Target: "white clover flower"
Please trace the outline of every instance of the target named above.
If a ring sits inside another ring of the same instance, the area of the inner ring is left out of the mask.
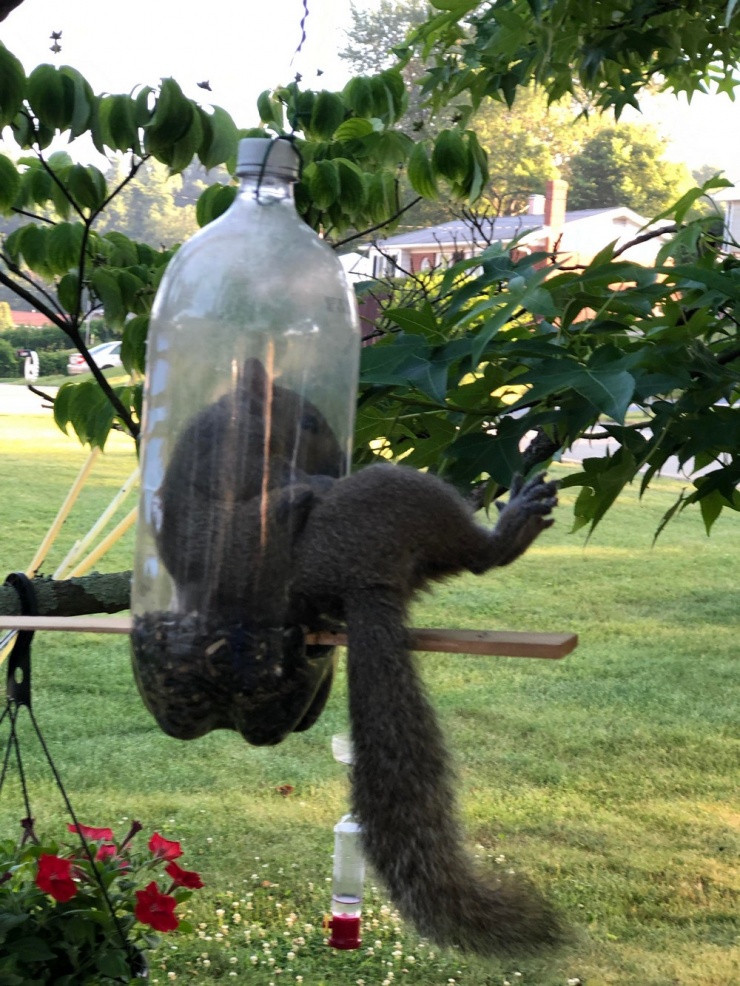
[[[376,940],[374,943],[374,947],[378,949],[381,949],[384,943],[380,940]]]
[[[231,964],[235,964],[238,962],[238,958],[235,956],[233,956],[229,958],[230,965]]]
[[[176,980],[177,979],[177,975],[175,972],[171,971],[169,972],[168,973],[168,979],[172,981]]]
[[[236,971],[232,971],[228,973],[230,977],[237,977],[237,975],[238,975]]]
[[[393,958],[398,959],[400,959],[402,955],[402,951],[395,949],[392,953]]]
[[[223,918],[225,914],[225,910],[221,908],[220,908],[215,911],[216,916],[219,920]]]
[[[258,956],[254,954],[250,956],[250,962],[254,965],[255,965],[259,962]]]
[[[294,951],[289,951],[286,956],[287,960],[292,961],[294,960],[296,956]]]
[[[211,964],[211,962],[208,958],[204,958],[202,963],[204,967],[208,968]]]
[[[234,909],[238,909],[240,905],[241,902],[238,900],[234,900],[236,901],[232,901],[231,907]]]
[[[274,957],[270,956],[267,960],[268,965],[270,966],[274,966],[275,962],[276,961]]]
[[[232,917],[233,922],[237,924],[241,922],[242,918],[241,914],[239,913],[235,913]]]

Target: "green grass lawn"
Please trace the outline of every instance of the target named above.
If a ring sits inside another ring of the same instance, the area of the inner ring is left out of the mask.
[[[322,917],[330,902],[332,827],[347,808],[346,772],[331,759],[330,736],[347,729],[344,668],[327,709],[315,728],[274,748],[249,748],[235,734],[219,732],[187,745],[161,735],[135,692],[125,639],[88,635],[37,634],[34,646],[34,709],[79,817],[88,824],[111,825],[122,835],[132,817],[184,844],[184,866],[200,870],[208,886],[191,900],[196,936],[171,935],[154,955],[151,982],[276,984],[440,984],[564,986],[570,978],[594,986],[736,986],[740,981],[740,732],[738,666],[740,526],[735,516],[722,517],[707,540],[697,513],[679,516],[651,548],[652,534],[681,485],[665,480],[640,503],[635,490],[625,494],[585,548],[581,534],[571,536],[571,495],[564,493],[557,523],[515,566],[480,578],[462,577],[424,597],[414,612],[415,625],[578,631],[581,646],[562,662],[422,654],[419,659],[457,760],[461,803],[470,844],[486,866],[522,869],[546,889],[576,930],[574,944],[549,959],[485,962],[430,946],[401,925],[379,889],[368,891],[363,947],[357,952],[337,953],[323,945]],[[0,506],[3,572],[25,567],[86,454],[43,418],[0,418]],[[46,569],[86,530],[134,465],[130,444],[114,434]],[[62,802],[25,725],[22,738],[33,809],[41,832],[60,833],[66,821]],[[13,835],[24,810],[14,775],[1,792],[0,836]],[[101,571],[131,566],[131,535],[112,552]]]

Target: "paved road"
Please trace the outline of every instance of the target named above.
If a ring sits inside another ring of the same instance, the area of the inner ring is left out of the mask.
[[[608,449],[612,454],[619,448],[618,443],[612,439],[584,440],[580,439],[562,455],[562,461],[566,463],[576,463],[588,458],[605,455]],[[693,458],[682,468],[677,457],[673,456],[668,459],[660,472],[661,476],[689,481],[695,477],[716,468],[716,464],[693,472]],[[645,467],[640,471],[645,471]]]
[[[0,415],[51,415],[51,410],[40,398],[23,386],[4,384],[0,384]],[[619,445],[612,439],[599,439],[597,440],[579,440],[562,456],[564,462],[579,462],[586,458],[606,454],[607,449],[614,453]],[[670,458],[660,474],[671,478],[690,479],[690,468],[681,469],[677,458]],[[43,390],[53,396],[58,388],[54,387],[48,388],[42,387]]]
[[[51,410],[43,400],[22,385],[0,384],[0,415],[51,415]],[[41,387],[42,390],[54,396],[59,388],[56,387]]]

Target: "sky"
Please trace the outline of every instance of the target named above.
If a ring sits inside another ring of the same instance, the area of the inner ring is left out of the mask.
[[[73,65],[84,74],[96,92],[129,92],[137,83],[156,85],[161,77],[173,76],[188,95],[204,103],[208,100],[227,109],[240,127],[256,124],[255,99],[261,90],[288,82],[300,71],[304,83],[319,88],[341,88],[349,77],[347,66],[337,55],[346,43],[345,31],[351,24],[349,0],[306,0],[309,10],[305,25],[307,37],[300,54],[294,54],[300,42],[304,0],[220,0],[189,7],[173,0],[126,0],[126,4],[89,0],[26,0],[0,24],[0,40],[20,59],[27,72],[42,61]],[[740,181],[740,98],[733,104],[727,96],[695,96],[689,107],[685,98],[666,95],[644,101],[641,119],[654,124],[670,141],[670,156],[694,168],[706,164],[721,168],[732,181]],[[51,30],[62,31],[62,51],[58,56],[49,51]],[[197,88],[196,82],[209,80],[212,93]],[[361,5],[372,6],[375,0],[361,0]]]

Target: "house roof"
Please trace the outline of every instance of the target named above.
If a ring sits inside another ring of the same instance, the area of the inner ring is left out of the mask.
[[[30,312],[29,311],[11,310],[11,316],[16,327],[46,327],[54,325],[49,318],[39,312],[34,311]]]
[[[464,220],[456,220],[423,229],[413,230],[376,242],[381,249],[399,247],[407,249],[415,247],[436,247],[466,243],[473,245],[492,237],[497,241],[509,241],[522,234],[528,234],[545,227],[544,213],[500,217],[495,219],[483,219],[481,231],[477,235],[470,223]],[[618,207],[610,208],[566,211],[565,225],[600,216],[605,217],[609,215],[614,219],[626,218],[640,227],[648,222],[630,209]]]

